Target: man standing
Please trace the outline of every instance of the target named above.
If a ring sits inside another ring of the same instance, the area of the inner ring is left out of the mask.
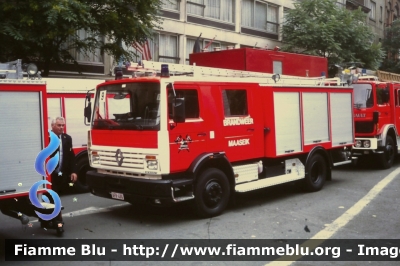
[[[69,135],[64,133],[65,121],[64,117],[58,117],[53,119],[51,123],[52,130],[60,139],[61,143],[59,149],[59,161],[58,165],[51,175],[52,179],[52,189],[58,193],[64,188],[67,187],[67,183],[76,182],[77,178],[75,160],[75,155],[72,148],[72,139]]]
[[[59,155],[59,161],[57,166],[55,170],[51,173],[51,177],[52,189],[59,194],[62,189],[68,186],[68,183],[75,182],[77,178],[75,162],[75,155],[72,149],[72,139],[69,135],[64,133],[65,121],[64,117],[58,117],[53,119],[51,123],[52,130],[60,139],[60,145],[56,152],[51,155],[52,158],[58,151]],[[55,218],[49,221],[45,221],[40,219],[41,227],[44,228],[53,228],[57,230],[57,233],[60,237],[64,231],[64,224],[61,211]]]

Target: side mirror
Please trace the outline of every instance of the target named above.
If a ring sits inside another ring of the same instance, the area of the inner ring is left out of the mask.
[[[85,99],[84,116],[84,124],[88,126],[89,125],[90,125],[92,113],[91,107],[91,103],[90,100],[91,100],[89,92],[88,91]]]
[[[185,99],[183,98],[175,98],[173,105],[173,121],[176,123],[181,123],[185,122]]]

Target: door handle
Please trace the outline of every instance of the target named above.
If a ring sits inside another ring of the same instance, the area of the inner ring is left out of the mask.
[[[249,131],[253,132],[254,130],[254,128],[248,128],[247,131]]]
[[[198,133],[197,136],[202,137],[206,136],[206,133],[202,132],[200,133]]]

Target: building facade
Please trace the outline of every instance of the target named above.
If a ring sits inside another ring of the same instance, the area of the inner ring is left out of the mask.
[[[400,19],[400,0],[385,0],[385,26],[388,27],[391,25],[394,20],[399,19]]]
[[[200,48],[210,51],[217,49],[226,49],[230,47],[238,48],[243,47],[255,47],[272,49],[276,46],[280,46],[282,41],[281,30],[286,11],[293,8],[296,0],[171,0],[162,0],[163,4],[160,15],[163,19],[162,30],[156,31],[149,43],[152,61],[186,64],[189,64],[189,55],[193,50],[196,39],[200,36]],[[366,23],[371,27],[376,37],[374,41],[379,43],[384,37],[384,28],[399,16],[399,0],[338,0],[337,5],[350,10],[360,8],[368,14]],[[114,58],[107,55],[97,55],[92,58],[88,57],[78,57],[79,63],[83,65],[88,72],[110,75],[116,63]],[[142,60],[141,56],[137,56],[137,61]],[[127,48],[134,49],[132,46]]]

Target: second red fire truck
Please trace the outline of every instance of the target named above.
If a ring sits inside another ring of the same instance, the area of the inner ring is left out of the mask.
[[[400,126],[400,76],[378,71],[378,76],[360,76],[356,82],[352,85],[354,88],[354,109],[355,131],[356,140],[353,149],[352,156],[360,160],[368,158],[375,158],[382,169],[390,168],[393,164],[395,157],[398,153],[400,138],[399,134]]]
[[[294,181],[300,183],[307,191],[319,191],[330,177],[332,166],[350,162],[350,149],[354,142],[353,119],[353,88],[319,78],[304,78],[237,71],[188,66],[158,65],[151,66],[148,61],[146,69],[162,68],[160,76],[136,77],[106,82],[97,86],[93,109],[88,105],[85,114],[92,126],[88,134],[88,148],[90,163],[95,170],[87,172],[87,183],[93,195],[135,203],[142,200],[155,204],[193,200],[200,216],[215,216],[223,212],[233,194],[250,191]],[[190,76],[170,76],[173,70],[193,74]]]

